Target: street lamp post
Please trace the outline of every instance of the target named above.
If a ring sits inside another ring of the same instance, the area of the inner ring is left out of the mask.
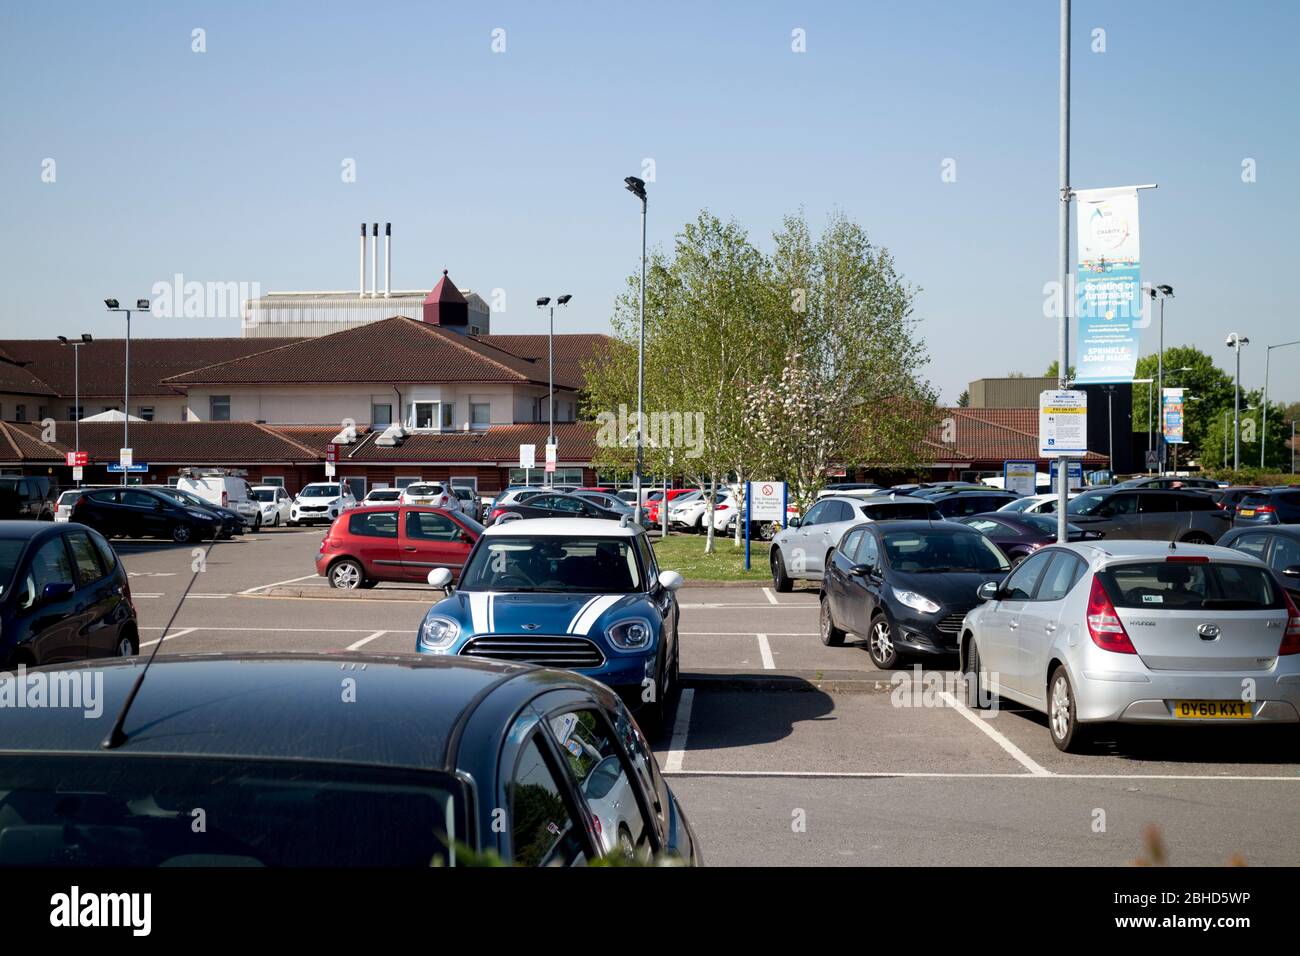
[[[1266,346],[1266,371],[1264,387],[1261,433],[1260,469],[1265,468],[1265,452],[1267,445],[1267,424],[1269,381],[1269,367],[1272,349],[1296,345],[1300,345],[1300,339],[1288,342]]]
[[[123,448],[129,448],[129,362],[131,309],[121,309],[117,299],[109,298],[104,300],[107,308],[110,312],[126,313],[126,331],[124,365],[124,418],[123,422],[124,428]],[[134,311],[148,312],[150,308],[150,303],[148,299],[138,299]],[[122,474],[122,484],[127,485],[128,471],[124,468]]]
[[[61,345],[73,348],[74,354],[74,451],[79,452],[79,423],[82,416],[79,394],[79,349],[85,345],[91,344],[93,338],[91,334],[83,333],[78,342],[61,335],[57,337]],[[76,484],[80,487],[80,480]]]
[[[641,523],[642,495],[642,476],[644,456],[643,431],[644,352],[645,346],[646,257],[647,194],[644,180],[630,175],[624,179],[627,190],[641,201],[641,269],[637,392],[636,462],[633,483],[635,498],[635,512],[637,523]]]
[[[549,297],[539,297],[535,302],[540,309],[549,306],[550,319],[548,337],[548,446],[556,446],[554,427],[554,396],[553,356],[554,308]],[[557,297],[555,305],[566,306],[573,296],[565,294]],[[548,484],[553,485],[553,472],[551,472]]]
[[[1158,444],[1158,456],[1159,474],[1164,475],[1165,447],[1163,421],[1163,362],[1164,340],[1163,319],[1164,303],[1167,298],[1171,298],[1174,294],[1172,286],[1165,284],[1150,287],[1149,294],[1154,301],[1159,295],[1159,340],[1157,384],[1158,393],[1161,397],[1161,420],[1162,426],[1159,431]]]
[[[1234,472],[1240,470],[1240,356],[1241,346],[1249,344],[1249,338],[1234,331],[1226,339],[1226,346],[1235,349],[1236,370],[1234,388],[1234,413],[1233,422]]]

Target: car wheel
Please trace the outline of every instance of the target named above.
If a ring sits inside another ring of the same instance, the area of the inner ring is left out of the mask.
[[[259,512],[255,517],[251,532],[256,533],[260,531],[262,526],[262,520]]]
[[[1192,532],[1182,537],[1179,542],[1184,543],[1198,545],[1208,545],[1213,543],[1209,536],[1198,532]]]
[[[770,560],[774,590],[783,593],[791,591],[793,582],[786,572],[782,554],[779,547],[773,546]]]
[[[893,641],[892,629],[887,617],[882,613],[878,613],[872,620],[870,633],[868,641],[868,652],[874,664],[881,670],[891,670],[899,663],[899,655]]]
[[[1087,742],[1088,733],[1077,724],[1076,705],[1072,686],[1064,665],[1058,665],[1049,681],[1048,704],[1048,724],[1054,745],[1062,752],[1079,752]]]
[[[829,598],[823,595],[820,602],[819,621],[819,631],[822,643],[828,646],[842,646],[846,636],[846,632],[836,627],[834,622]]]
[[[666,685],[665,662],[661,660],[655,672],[655,700],[644,702],[637,716],[637,721],[647,739],[652,742],[659,740],[666,730],[666,715],[668,711],[666,693],[672,690],[671,684]]]
[[[272,523],[272,527],[279,527],[281,523],[281,519],[279,514],[277,513],[274,518]]]
[[[980,683],[980,660],[977,646],[973,637],[968,642],[965,658],[965,674],[967,701],[968,706],[973,709],[987,709],[989,703],[984,699],[983,690]]]
[[[175,524],[171,531],[171,537],[174,542],[180,544],[185,544],[192,540],[193,536],[193,531],[189,525],[183,524]]]
[[[328,573],[328,582],[331,587],[339,589],[352,590],[362,587],[365,578],[363,569],[359,563],[351,559],[344,559],[331,566]]]
[[[127,657],[134,656],[139,653],[138,638],[131,630],[126,630],[119,634],[114,652],[116,657]]]

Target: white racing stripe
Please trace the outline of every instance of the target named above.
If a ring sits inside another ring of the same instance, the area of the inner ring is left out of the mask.
[[[474,634],[483,634],[490,633],[488,622],[488,616],[489,600],[492,595],[488,592],[468,591]]]
[[[566,632],[570,634],[574,633],[575,628],[585,612],[592,606],[598,598],[594,597],[588,600],[579,610],[570,621]]]
[[[579,615],[571,627],[570,633],[586,636],[597,620],[616,603],[623,598],[621,594],[599,596],[588,604]]]

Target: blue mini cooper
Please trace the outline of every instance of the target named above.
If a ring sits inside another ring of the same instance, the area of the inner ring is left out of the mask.
[[[658,569],[652,547],[642,528],[626,522],[581,518],[519,519],[486,528],[468,558],[454,591],[449,569],[431,570],[428,582],[449,592],[427,612],[417,634],[416,649],[421,654],[459,655],[571,669],[607,684],[625,700],[648,736],[659,737],[679,684],[678,605],[674,592],[683,584],[680,573]]]

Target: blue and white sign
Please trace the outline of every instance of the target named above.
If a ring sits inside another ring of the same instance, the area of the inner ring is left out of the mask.
[[[1164,388],[1162,396],[1162,418],[1164,439],[1166,443],[1174,444],[1185,443],[1184,430],[1184,411],[1185,401],[1183,388]]]
[[[1032,460],[1020,461],[1009,460],[1004,462],[1004,489],[1023,497],[1035,494],[1036,490],[1037,468],[1037,462]]]
[[[149,463],[136,463],[125,466],[119,463],[111,463],[106,466],[106,470],[111,473],[121,473],[125,472],[132,473],[147,473],[149,470]]]
[[[1069,491],[1081,491],[1084,487],[1084,480],[1082,462],[1077,460],[1071,460],[1067,469]],[[1050,472],[1050,483],[1053,488],[1057,487],[1059,471],[1059,463],[1056,459],[1049,462]]]
[[[1143,313],[1140,267],[1138,197],[1135,188],[1076,191],[1078,251],[1076,274],[1076,309],[1079,347],[1076,383],[1129,383],[1134,376],[1138,354],[1140,321]]]

